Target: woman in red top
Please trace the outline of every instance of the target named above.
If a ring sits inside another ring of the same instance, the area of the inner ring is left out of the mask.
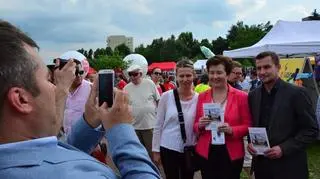
[[[251,117],[248,104],[247,94],[228,85],[227,80],[232,68],[231,58],[218,55],[208,60],[206,64],[209,77],[209,83],[212,88],[203,93],[199,94],[194,127],[194,131],[198,134],[199,138],[196,147],[196,151],[203,160],[201,167],[201,171],[203,179],[239,179],[242,168],[244,155],[245,154],[244,150],[243,137],[248,134],[248,128],[251,123]],[[203,108],[203,103],[216,103],[220,109],[220,118],[222,122],[218,126],[218,135],[224,132],[225,138],[225,144],[212,144],[212,137],[210,127],[207,131],[206,127],[212,122],[212,118],[204,115]]]
[[[117,87],[118,89],[123,90],[123,88],[127,85],[127,81],[126,83],[124,76],[121,74],[119,74],[118,77],[119,83],[118,81]]]
[[[160,68],[158,67],[154,67],[156,68],[152,69],[151,78],[153,82],[154,82],[157,87],[159,93],[161,96],[163,92],[164,92],[166,91],[162,91],[162,89],[160,85],[160,78],[162,74],[162,72]]]

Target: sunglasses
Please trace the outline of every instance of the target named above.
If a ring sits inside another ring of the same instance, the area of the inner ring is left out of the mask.
[[[83,75],[84,73],[84,71],[82,70],[77,71],[77,69],[75,75],[78,76],[79,75]]]
[[[128,73],[129,76],[131,76],[135,77],[139,75],[139,73]]]
[[[162,75],[162,73],[160,72],[155,72],[152,74],[157,75]]]

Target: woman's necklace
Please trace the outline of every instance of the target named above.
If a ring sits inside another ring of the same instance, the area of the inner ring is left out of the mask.
[[[179,94],[179,90],[178,90],[179,96],[181,101],[187,101],[192,99],[194,95],[194,91],[192,91],[190,95],[186,96],[185,96],[180,93]]]
[[[221,108],[225,103],[227,99],[228,95],[228,88],[227,91],[223,99],[220,103]],[[213,102],[216,103],[214,102],[219,103],[217,100],[216,102],[214,96],[212,93]]]

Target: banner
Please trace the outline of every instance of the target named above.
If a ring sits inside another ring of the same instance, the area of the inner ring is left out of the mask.
[[[297,69],[299,69],[298,73],[302,73],[304,68],[305,60],[304,58],[291,58],[287,59],[280,59],[280,63],[281,67],[280,72],[280,78],[284,80],[289,82],[292,78],[294,73],[295,73]]]

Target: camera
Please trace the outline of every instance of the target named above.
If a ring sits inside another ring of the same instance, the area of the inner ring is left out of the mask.
[[[75,74],[76,76],[81,75],[85,74],[84,73],[84,71],[79,69],[79,66],[77,65],[81,65],[81,62],[78,60],[74,60],[74,61],[76,64],[76,69]],[[65,59],[61,59],[57,58],[59,59],[54,59],[53,62],[56,63],[56,60],[59,60],[60,64],[59,63],[59,68],[60,70],[67,64],[69,60]]]

